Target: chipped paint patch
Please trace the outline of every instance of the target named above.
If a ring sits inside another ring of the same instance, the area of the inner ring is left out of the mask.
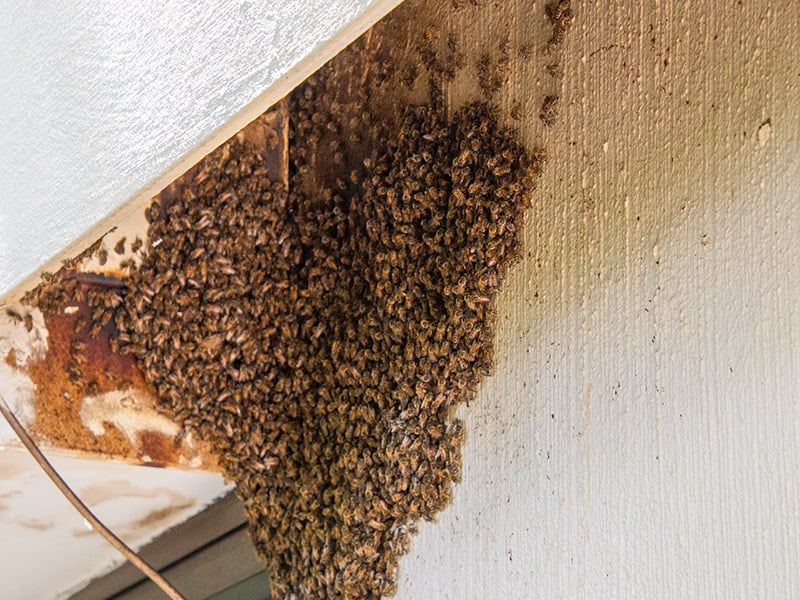
[[[35,387],[31,379],[23,370],[33,361],[41,360],[47,353],[49,336],[42,313],[35,309],[31,310],[14,304],[13,306],[3,306],[0,315],[0,355],[3,359],[0,363],[0,391],[23,425],[27,426],[35,417],[34,399]],[[4,421],[0,425],[0,441],[16,440],[16,436]]]
[[[6,354],[13,349],[18,366],[23,367],[27,366],[31,360],[40,360],[47,352],[49,335],[45,323],[44,315],[37,309],[32,309],[18,305],[2,306],[3,313],[0,317],[0,354]]]
[[[84,425],[96,436],[105,436],[107,424],[112,424],[120,430],[132,444],[138,444],[141,435],[154,434],[174,438],[180,431],[180,427],[162,415],[156,412],[149,397],[138,389],[129,390],[115,390],[95,396],[88,396],[83,399],[80,411],[80,417]]]

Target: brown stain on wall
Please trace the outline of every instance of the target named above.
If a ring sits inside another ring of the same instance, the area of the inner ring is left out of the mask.
[[[90,506],[95,506],[101,503],[124,497],[149,498],[155,497],[162,491],[158,488],[153,488],[143,489],[138,487],[123,479],[113,479],[105,482],[90,485],[80,489],[80,496],[85,503]]]
[[[86,504],[93,508],[105,503],[125,499],[143,499],[150,502],[156,501],[160,503],[159,497],[168,497],[168,504],[160,508],[151,509],[148,513],[125,526],[124,530],[117,532],[126,537],[136,537],[147,531],[162,528],[170,523],[182,512],[195,506],[196,501],[181,494],[172,489],[160,486],[144,488],[131,484],[128,480],[114,479],[105,482],[93,484],[78,490],[80,496]],[[83,529],[77,529],[71,534],[75,537],[82,537],[94,535],[95,531]]]
[[[152,510],[142,517],[136,520],[117,533],[126,538],[133,538],[154,530],[162,530],[175,522],[182,512],[195,506],[196,502],[190,500],[180,501],[175,500],[175,503],[162,508]],[[82,538],[96,535],[96,531],[92,529],[76,529],[72,531],[72,536],[76,538]]]
[[[127,529],[129,535],[140,534],[144,531],[158,528],[167,524],[181,512],[195,506],[195,501],[183,501],[158,509],[153,510],[149,512],[141,518],[133,522]]]
[[[46,531],[52,528],[55,524],[51,521],[41,520],[40,519],[32,518],[19,521],[20,526],[37,531]]]
[[[11,348],[5,358],[5,362],[12,368],[15,369],[17,368],[16,353],[15,348]]]

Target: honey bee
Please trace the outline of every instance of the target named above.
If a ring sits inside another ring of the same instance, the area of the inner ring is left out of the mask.
[[[555,124],[559,106],[559,97],[555,95],[547,95],[543,101],[539,116],[541,121],[547,126],[551,126]]]

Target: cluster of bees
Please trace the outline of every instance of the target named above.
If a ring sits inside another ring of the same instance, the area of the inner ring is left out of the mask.
[[[460,475],[463,426],[452,414],[456,406],[474,397],[477,384],[492,366],[493,300],[511,261],[516,257],[524,206],[542,157],[530,157],[510,132],[500,128],[487,104],[469,105],[449,119],[442,107],[407,107],[399,123],[374,132],[383,140],[346,181],[306,194],[313,186],[301,181],[319,142],[338,131],[342,113],[329,112],[320,78],[293,93],[292,192],[270,181],[260,155],[235,140],[207,158],[180,198],[148,208],[149,240],[159,240],[127,278],[128,288],[117,322],[124,351],[132,352],[163,406],[177,421],[213,444],[247,508],[254,544],[267,563],[274,596],[280,598],[378,598],[394,592],[398,556],[406,551],[416,520],[431,518],[450,501],[452,484]]]
[[[475,397],[478,382],[492,369],[494,299],[508,269],[519,254],[519,234],[532,186],[545,161],[542,151],[527,152],[486,102],[471,104],[450,115],[442,102],[441,87],[453,74],[438,58],[430,35],[418,48],[431,88],[428,104],[415,106],[394,100],[395,113],[386,109],[393,78],[412,84],[418,69],[393,72],[389,62],[372,61],[367,72],[358,71],[360,46],[352,47],[290,95],[290,190],[271,181],[262,154],[235,138],[204,159],[177,197],[154,201],[147,211],[149,245],[139,264],[127,263],[126,290],[110,289],[90,303],[103,323],[112,313],[121,351],[133,354],[167,414],[214,446],[227,477],[234,481],[247,510],[254,545],[267,564],[275,598],[380,598],[394,593],[397,566],[419,519],[431,519],[451,500],[452,484],[460,479],[463,425],[454,415],[455,407]],[[557,45],[572,16],[568,1],[547,5]],[[557,99],[547,99],[542,114],[554,118]],[[502,72],[511,49],[501,43]],[[370,85],[347,85],[347,78],[371,81]],[[458,56],[450,39],[449,54]]]
[[[545,5],[545,13],[552,26],[551,36],[544,49],[546,54],[553,52],[562,45],[566,37],[566,34],[572,23],[574,18],[574,14],[571,0],[555,0]]]

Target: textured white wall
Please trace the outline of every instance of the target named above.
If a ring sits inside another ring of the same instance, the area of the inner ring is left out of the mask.
[[[318,65],[350,37],[337,37],[346,25],[362,30],[400,0],[191,1],[91,2],[60,1],[25,3],[0,0],[0,286],[0,296],[195,147],[259,95],[272,93],[273,102],[301,80],[291,74],[295,64]],[[251,111],[251,119],[270,104]]]
[[[800,598],[800,34],[800,4],[795,0],[738,3],[586,0],[576,3],[577,21],[567,40],[563,119],[551,135],[552,160],[527,219],[525,258],[511,274],[500,301],[496,375],[484,382],[479,399],[463,412],[468,430],[463,481],[455,490],[455,502],[434,524],[425,524],[401,566],[400,599],[459,600],[553,598]]]

